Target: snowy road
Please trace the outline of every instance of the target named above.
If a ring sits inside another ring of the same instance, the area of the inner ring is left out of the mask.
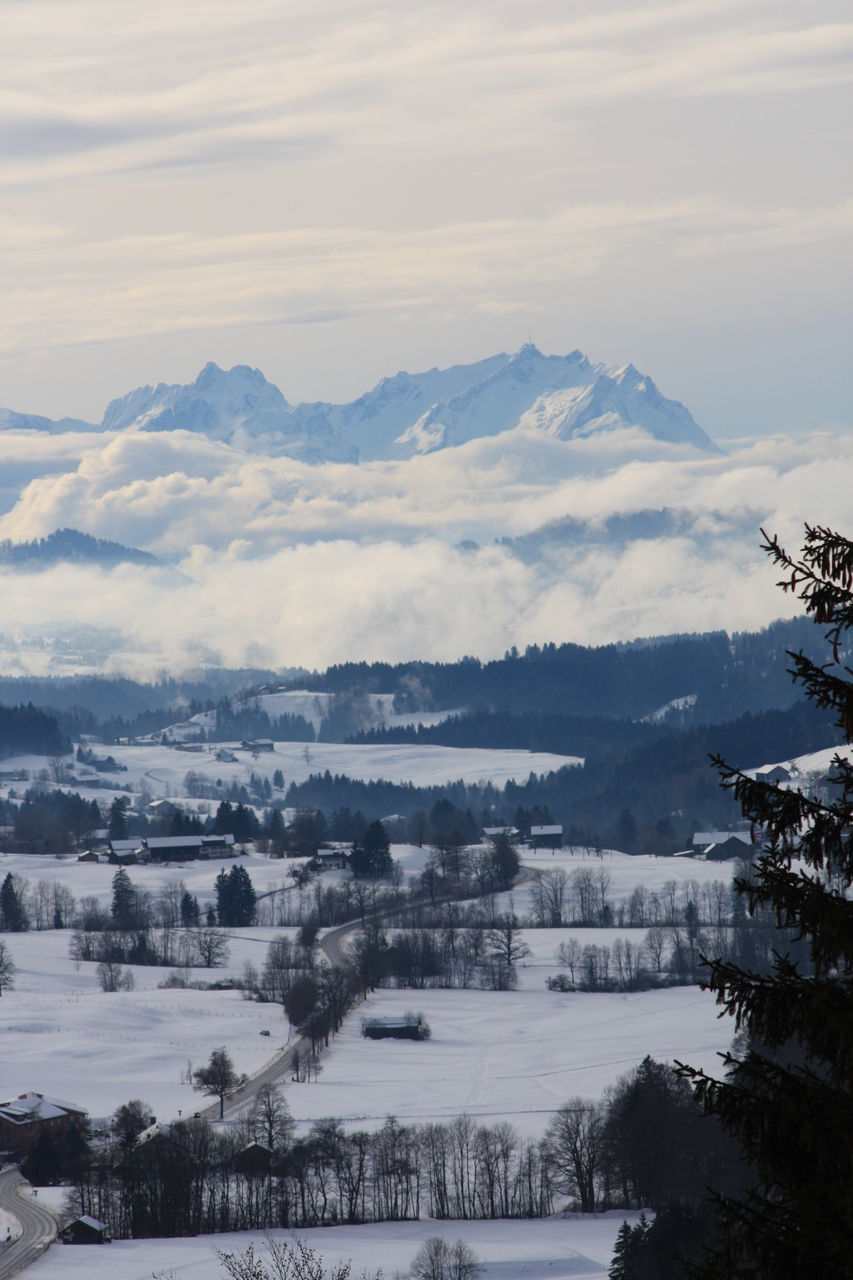
[[[22,1228],[21,1236],[10,1244],[0,1243],[0,1280],[7,1280],[33,1263],[47,1250],[57,1233],[57,1223],[52,1214],[27,1195],[28,1184],[16,1166],[0,1171],[0,1206],[17,1219]]]
[[[279,1085],[289,1077],[294,1068],[294,1055],[298,1052],[301,1061],[305,1062],[311,1053],[311,1040],[301,1035],[271,1059],[249,1078],[243,1086],[231,1094],[226,1100],[223,1113],[223,1120],[233,1120],[248,1108],[263,1085]],[[357,918],[327,930],[317,944],[331,968],[345,967],[350,963],[347,942],[353,935],[364,927],[361,920]],[[536,878],[539,873],[535,870],[522,866],[514,883],[514,889]],[[200,1116],[212,1122],[219,1120],[219,1104],[218,1100],[199,1112]],[[438,902],[445,900],[439,897]]]

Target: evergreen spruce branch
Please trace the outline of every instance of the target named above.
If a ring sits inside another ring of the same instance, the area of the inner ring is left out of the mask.
[[[774,865],[770,857],[762,857],[758,861],[760,879],[754,883],[736,879],[735,888],[748,894],[750,914],[754,914],[757,905],[768,906],[774,911],[778,928],[790,930],[794,943],[808,938],[810,945],[810,955],[816,974],[821,975],[833,970],[840,970],[846,975],[853,973],[853,904],[844,893],[830,889],[821,881],[802,869],[793,871],[784,866]]]
[[[853,828],[844,798],[828,803],[801,791],[754,779],[740,770],[731,767],[717,754],[709,757],[721,776],[721,787],[733,791],[745,817],[764,834],[766,848],[772,849],[777,857],[786,859],[789,863],[796,857],[818,869],[845,870],[853,866]],[[837,755],[832,762],[844,764],[839,773],[839,784],[846,788],[846,777],[853,778],[848,765]]]
[[[678,1074],[693,1081],[694,1097],[703,1105],[704,1113],[716,1115],[727,1130],[737,1134],[746,1160],[756,1171],[757,1185],[752,1189],[760,1195],[768,1193],[778,1181],[795,1188],[800,1201],[815,1200],[818,1206],[824,1194],[836,1190],[835,1179],[849,1177],[853,1171],[850,1149],[837,1147],[835,1163],[825,1157],[834,1148],[827,1135],[836,1134],[839,1126],[848,1132],[853,1116],[849,1094],[834,1087],[809,1066],[788,1066],[752,1049],[740,1060],[729,1058],[735,1069],[725,1081],[677,1062]],[[813,1211],[820,1217],[820,1207]]]
[[[835,977],[814,978],[803,974],[789,958],[776,953],[774,972],[769,975],[746,974],[736,966],[715,960],[710,962],[706,988],[716,993],[717,1004],[753,1037],[774,1050],[794,1036],[809,1059],[830,1064],[824,1071],[824,1077],[846,1087],[853,1085],[853,995],[848,984]]]
[[[821,664],[816,663],[801,650],[786,650],[787,654],[791,659],[794,666],[788,670],[793,680],[803,685],[807,697],[815,702],[819,708],[831,708],[842,710],[846,707],[850,695],[849,684],[842,674],[833,674],[837,670],[848,675],[853,674],[848,666],[833,662]]]
[[[762,527],[763,547],[777,565],[781,565],[789,573],[777,583],[783,590],[799,596],[818,625],[831,624],[826,638],[832,646],[834,661],[839,662],[841,634],[853,625],[853,542],[821,526],[806,526],[805,546],[800,560],[793,559],[779,544],[777,535],[769,536]]]

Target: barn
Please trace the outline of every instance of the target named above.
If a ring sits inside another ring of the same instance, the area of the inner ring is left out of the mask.
[[[427,1039],[428,1031],[422,1016],[417,1014],[407,1014],[400,1016],[373,1017],[364,1019],[362,1023],[362,1036],[373,1040],[388,1038],[418,1040]]]
[[[549,848],[553,850],[561,848],[563,840],[563,826],[558,824],[531,826],[530,835],[530,842],[533,847],[534,852],[540,847]]]
[[[82,1215],[62,1229],[60,1236],[64,1244],[98,1244],[111,1243],[112,1238],[106,1225],[90,1215]]]

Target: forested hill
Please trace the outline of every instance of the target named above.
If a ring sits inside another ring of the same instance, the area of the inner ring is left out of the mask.
[[[693,728],[619,750],[603,751],[580,767],[567,767],[544,776],[530,775],[525,782],[510,782],[503,788],[452,783],[431,789],[382,781],[366,782],[320,774],[288,789],[287,805],[314,808],[328,812],[361,810],[368,818],[395,813],[408,817],[420,810],[428,814],[437,802],[448,799],[461,810],[470,809],[477,823],[520,825],[522,812],[538,812],[540,820],[561,822],[571,842],[611,845],[630,852],[645,851],[669,852],[687,846],[695,829],[728,828],[741,813],[730,792],[723,790],[708,757],[720,753],[734,767],[751,768],[838,743],[841,736],[830,714],[802,700],[786,710],[748,713],[722,724]]]
[[[150,566],[162,564],[155,556],[147,552],[111,541],[97,538],[75,529],[64,528],[54,531],[43,538],[17,543],[8,540],[0,541],[0,564],[7,568],[31,570],[45,568],[58,563],[93,563],[109,567],[122,563],[131,563]]]
[[[30,705],[0,706],[0,758],[7,758],[11,756],[31,754],[48,756],[66,753],[71,750],[71,744],[60,731],[56,718]]]
[[[711,633],[589,648],[571,644],[534,646],[521,653],[512,650],[501,659],[485,662],[469,657],[453,663],[348,663],[331,667],[324,673],[300,682],[300,687],[329,692],[394,692],[399,711],[413,711],[465,707],[470,711],[531,712],[589,717],[603,716],[637,719],[654,714],[673,700],[695,696],[690,717],[693,723],[720,723],[744,713],[791,707],[801,695],[790,680],[788,650],[803,650],[818,659],[823,649],[821,630],[803,618],[779,622],[758,633]]]

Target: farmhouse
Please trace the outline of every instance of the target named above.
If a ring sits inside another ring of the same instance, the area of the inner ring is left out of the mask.
[[[734,833],[727,838],[708,847],[705,852],[705,858],[709,861],[725,861],[750,856],[758,850],[750,843],[745,845]]]
[[[785,766],[778,765],[771,768],[757,771],[756,776],[757,781],[775,784],[791,781],[792,773]]]
[[[514,840],[519,836],[519,832],[517,828],[513,826],[499,826],[495,827],[486,827],[482,829],[482,837],[484,841],[495,843],[500,837],[505,836],[510,840]]]
[[[258,1176],[267,1175],[271,1168],[273,1153],[269,1147],[254,1140],[239,1151],[234,1158],[234,1166],[241,1173],[247,1176]]]
[[[274,742],[269,739],[257,739],[255,740],[243,740],[241,743],[241,749],[252,752],[274,752]]]
[[[563,825],[543,825],[541,826],[531,826],[530,841],[535,852],[538,847],[556,849],[562,847],[563,835]]]
[[[185,836],[145,837],[139,842],[151,861],[158,862],[189,859],[201,859],[226,856],[233,852],[234,840],[233,835],[189,835]]]
[[[163,819],[171,819],[179,810],[178,806],[168,799],[157,799],[150,802],[148,806],[148,813],[152,818]]]
[[[108,860],[114,864],[125,865],[138,862],[142,846],[142,842],[139,837],[110,840],[108,844]]]
[[[20,1154],[24,1153],[31,1148],[42,1133],[58,1134],[66,1131],[73,1122],[81,1122],[87,1120],[87,1111],[72,1104],[48,1097],[36,1092],[29,1092],[0,1105],[0,1148]]]
[[[341,868],[348,868],[353,847],[351,842],[336,842],[319,848],[314,856],[323,869]]]
[[[712,846],[724,844],[731,839],[739,841],[744,845],[751,847],[752,843],[751,834],[747,831],[702,831],[694,833],[692,842],[694,853],[706,853]],[[740,856],[745,856],[746,849],[740,851]]]

